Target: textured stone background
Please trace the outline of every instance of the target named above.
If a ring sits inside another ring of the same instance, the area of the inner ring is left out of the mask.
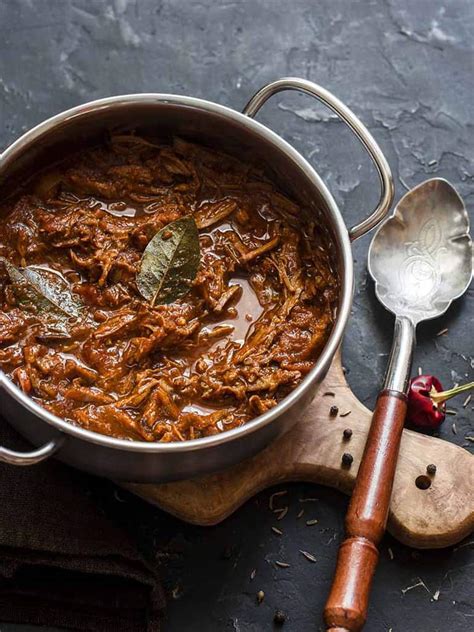
[[[142,91],[170,92],[198,96],[238,108],[264,83],[287,74],[309,78],[329,88],[355,111],[373,132],[393,168],[398,199],[405,190],[434,175],[444,176],[456,186],[472,210],[474,198],[473,108],[473,48],[474,6],[471,0],[241,0],[115,0],[0,0],[0,146],[6,146],[28,128],[63,109],[101,96]],[[271,533],[272,517],[268,509],[269,492],[261,494],[221,525],[210,529],[190,527],[99,481],[96,490],[109,513],[135,534],[146,554],[160,564],[170,599],[164,632],[231,630],[251,632],[271,630],[274,608],[282,608],[289,617],[284,629],[299,632],[318,629],[342,528],[346,499],[332,490],[299,484],[288,487],[289,513],[280,525],[284,531],[282,538]],[[474,623],[472,543],[438,552],[415,552],[386,537],[382,546],[381,562],[376,577],[367,632],[421,632],[468,631]],[[350,224],[368,212],[377,199],[377,179],[367,157],[342,124],[308,97],[292,93],[275,97],[259,117],[306,155],[329,186]],[[392,319],[376,302],[366,271],[367,237],[355,243],[356,291],[352,318],[345,341],[344,360],[352,388],[365,404],[372,406],[382,377],[391,339]],[[445,385],[474,379],[473,289],[442,318],[420,328],[415,366],[437,374]],[[471,405],[463,411],[459,400],[453,401],[459,415],[447,419],[440,436],[461,445],[473,434]],[[317,497],[320,501],[306,505],[307,517],[318,517],[319,525],[309,528],[296,519],[301,497]],[[298,553],[299,548],[314,552],[319,562],[311,564]],[[289,560],[292,568],[275,570],[271,560]],[[263,604],[257,607],[254,594],[261,589],[267,593]],[[2,624],[4,632],[27,629]],[[436,338],[435,333],[447,326],[448,334]],[[402,593],[421,579],[425,584]],[[254,581],[249,580],[252,569],[258,569]],[[431,598],[439,590],[439,600]]]

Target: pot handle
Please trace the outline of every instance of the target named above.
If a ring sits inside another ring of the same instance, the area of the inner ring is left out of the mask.
[[[61,446],[65,438],[60,437],[59,439],[54,439],[36,450],[28,452],[19,452],[8,449],[4,447],[0,447],[0,462],[20,466],[25,466],[37,464],[45,460],[54,454]]]
[[[380,148],[368,130],[350,109],[329,91],[314,83],[304,79],[288,77],[277,80],[264,86],[254,95],[243,109],[243,113],[253,118],[268,99],[275,94],[284,90],[293,90],[300,91],[313,96],[337,114],[355,134],[367,150],[379,174],[381,185],[381,195],[378,205],[368,217],[356,225],[349,229],[349,236],[352,241],[362,236],[372,229],[386,216],[394,197],[394,186],[390,168]]]

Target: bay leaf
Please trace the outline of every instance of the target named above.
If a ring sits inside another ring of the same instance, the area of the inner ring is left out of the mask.
[[[9,277],[16,297],[22,308],[34,314],[47,325],[47,334],[51,337],[67,337],[71,318],[77,320],[80,316],[83,305],[79,298],[73,294],[68,283],[61,274],[51,269],[38,266],[31,266],[20,270],[5,258],[0,257]]]
[[[36,266],[28,266],[21,271],[29,282],[33,284],[44,296],[63,312],[72,317],[79,318],[84,305],[78,295],[73,293],[68,282],[60,273],[53,269]]]
[[[184,217],[169,224],[157,233],[148,244],[143,254],[136,281],[138,289],[144,298],[150,301],[152,305],[161,304],[169,304],[186,294],[190,289],[192,282],[195,278],[199,267],[200,259],[199,235],[195,220],[191,217]]]

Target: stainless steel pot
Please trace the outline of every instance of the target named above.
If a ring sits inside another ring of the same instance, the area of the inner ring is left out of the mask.
[[[306,80],[286,77],[269,84],[256,93],[241,113],[214,103],[195,98],[164,94],[135,94],[102,99],[70,109],[40,124],[13,143],[0,157],[0,185],[8,186],[37,171],[38,165],[58,159],[64,152],[97,139],[107,131],[132,129],[181,136],[219,148],[242,159],[248,156],[261,162],[283,190],[320,217],[333,242],[341,286],[337,320],[328,342],[313,369],[296,389],[275,407],[243,426],[215,436],[185,442],[163,443],[131,442],[99,434],[76,427],[48,412],[26,395],[0,371],[0,413],[38,449],[27,453],[15,452],[4,447],[0,448],[0,461],[16,465],[28,465],[40,462],[54,454],[58,459],[84,470],[115,479],[148,482],[161,482],[192,477],[228,466],[253,455],[290,428],[314,396],[340,344],[350,311],[353,294],[353,263],[350,243],[378,224],[389,210],[393,197],[393,184],[390,169],[379,147],[368,131],[351,111],[327,90]],[[268,98],[283,90],[298,90],[313,96],[330,108],[349,126],[366,148],[378,171],[381,183],[381,197],[376,209],[360,223],[348,230],[334,200],[319,176],[306,160],[284,140],[253,118]]]

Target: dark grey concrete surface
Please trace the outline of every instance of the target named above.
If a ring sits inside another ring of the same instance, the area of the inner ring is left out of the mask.
[[[471,0],[273,0],[120,0],[112,1],[62,0],[0,0],[0,147],[7,145],[32,125],[70,106],[102,96],[141,91],[171,92],[199,96],[240,109],[260,85],[286,74],[309,78],[332,90],[358,114],[377,138],[394,171],[398,199],[407,189],[434,175],[446,177],[457,187],[471,210],[474,202],[473,101],[473,44],[474,6]],[[288,486],[289,513],[279,525],[285,533],[279,537],[270,530],[275,521],[268,509],[269,492],[263,493],[214,529],[188,526],[98,480],[96,492],[109,514],[132,532],[148,557],[159,564],[170,598],[164,632],[213,631],[258,632],[271,629],[275,607],[284,610],[288,617],[284,629],[294,632],[322,629],[321,614],[333,569],[347,500],[332,490],[301,484]],[[413,551],[386,536],[374,586],[367,632],[464,632],[474,627],[472,539],[446,551]],[[259,117],[307,156],[334,194],[349,224],[354,223],[376,203],[378,188],[376,176],[361,148],[334,116],[306,96],[278,95]],[[356,289],[352,318],[345,341],[344,360],[352,388],[365,404],[372,406],[383,374],[391,338],[392,319],[376,302],[366,270],[367,237],[355,243]],[[414,366],[438,375],[445,385],[474,379],[473,289],[443,317],[420,328]],[[473,433],[472,404],[465,409],[455,399],[456,417],[449,417],[440,432],[442,437],[463,446]],[[302,506],[320,522],[310,528],[295,517]],[[290,569],[274,569],[275,558],[291,562]],[[310,563],[299,553],[300,549],[314,553],[318,563]],[[2,632],[28,629],[0,623]],[[261,589],[266,598],[259,607],[254,596]],[[319,501],[302,505],[298,499],[310,496]],[[448,334],[436,337],[436,333],[447,326]]]

